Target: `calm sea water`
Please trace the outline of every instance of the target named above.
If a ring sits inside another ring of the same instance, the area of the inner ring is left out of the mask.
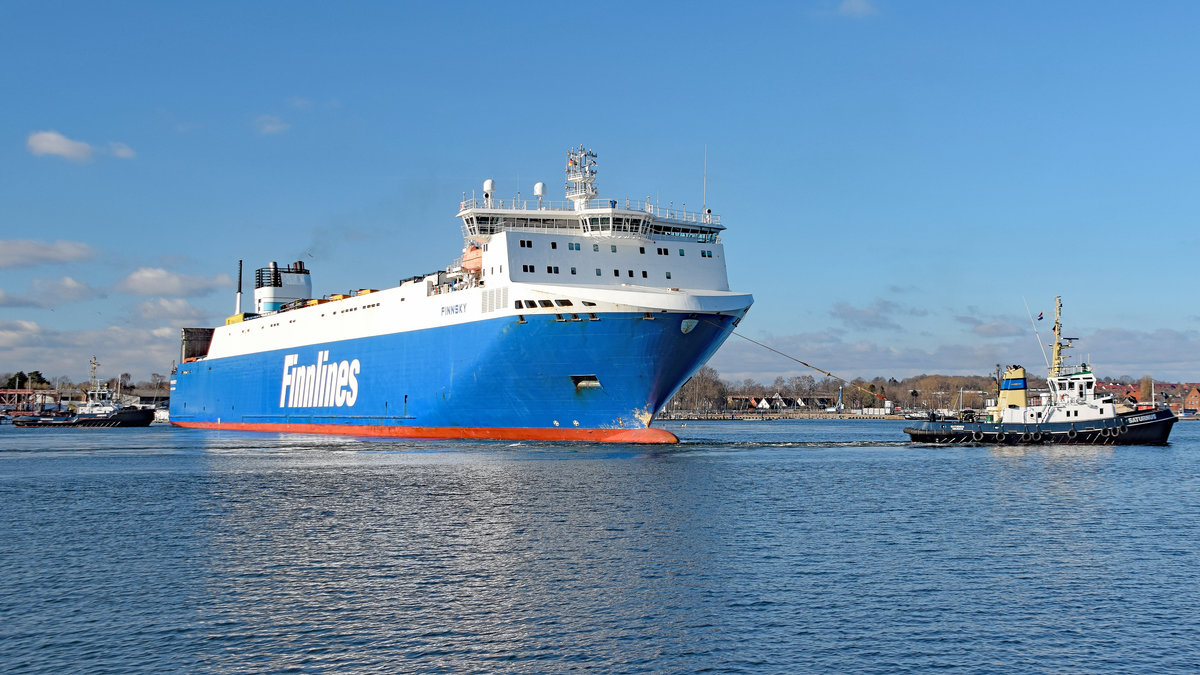
[[[668,424],[685,442],[671,448],[387,441],[152,428],[140,430],[0,430],[0,671],[25,673],[244,672],[925,672],[1159,673],[1200,671],[1200,422],[1178,424],[1170,447],[929,448],[903,444],[902,422],[789,422]]]

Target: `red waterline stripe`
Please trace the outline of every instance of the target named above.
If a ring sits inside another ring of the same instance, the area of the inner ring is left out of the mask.
[[[173,425],[186,428],[291,433],[307,433],[352,436],[368,436],[427,439],[463,439],[600,442],[624,443],[663,444],[678,443],[678,438],[670,432],[655,428],[633,429],[577,429],[438,427],[418,427],[396,426],[281,423],[243,423],[177,422],[171,421]]]

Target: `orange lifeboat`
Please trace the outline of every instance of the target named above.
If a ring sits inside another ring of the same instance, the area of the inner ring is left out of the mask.
[[[464,270],[477,272],[482,269],[482,248],[476,245],[472,245],[464,250],[463,260],[462,265]]]

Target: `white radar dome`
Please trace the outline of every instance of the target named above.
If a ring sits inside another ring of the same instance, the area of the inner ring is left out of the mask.
[[[545,184],[542,182],[536,182],[533,188],[535,197],[545,197]]]
[[[483,183],[483,192],[491,193],[495,191],[495,181],[492,179],[486,179]]]

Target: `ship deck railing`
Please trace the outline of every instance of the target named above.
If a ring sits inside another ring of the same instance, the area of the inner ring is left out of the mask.
[[[609,199],[593,199],[586,202],[585,210],[608,209],[617,209],[649,214],[657,219],[701,225],[711,225],[720,226],[721,216],[686,210],[669,205],[665,207],[645,200],[632,200],[627,198],[623,200]],[[472,196],[463,200],[460,204],[460,210],[477,209],[523,211],[564,211],[575,212],[575,202],[563,200],[512,199],[508,200],[498,199],[487,200]]]

